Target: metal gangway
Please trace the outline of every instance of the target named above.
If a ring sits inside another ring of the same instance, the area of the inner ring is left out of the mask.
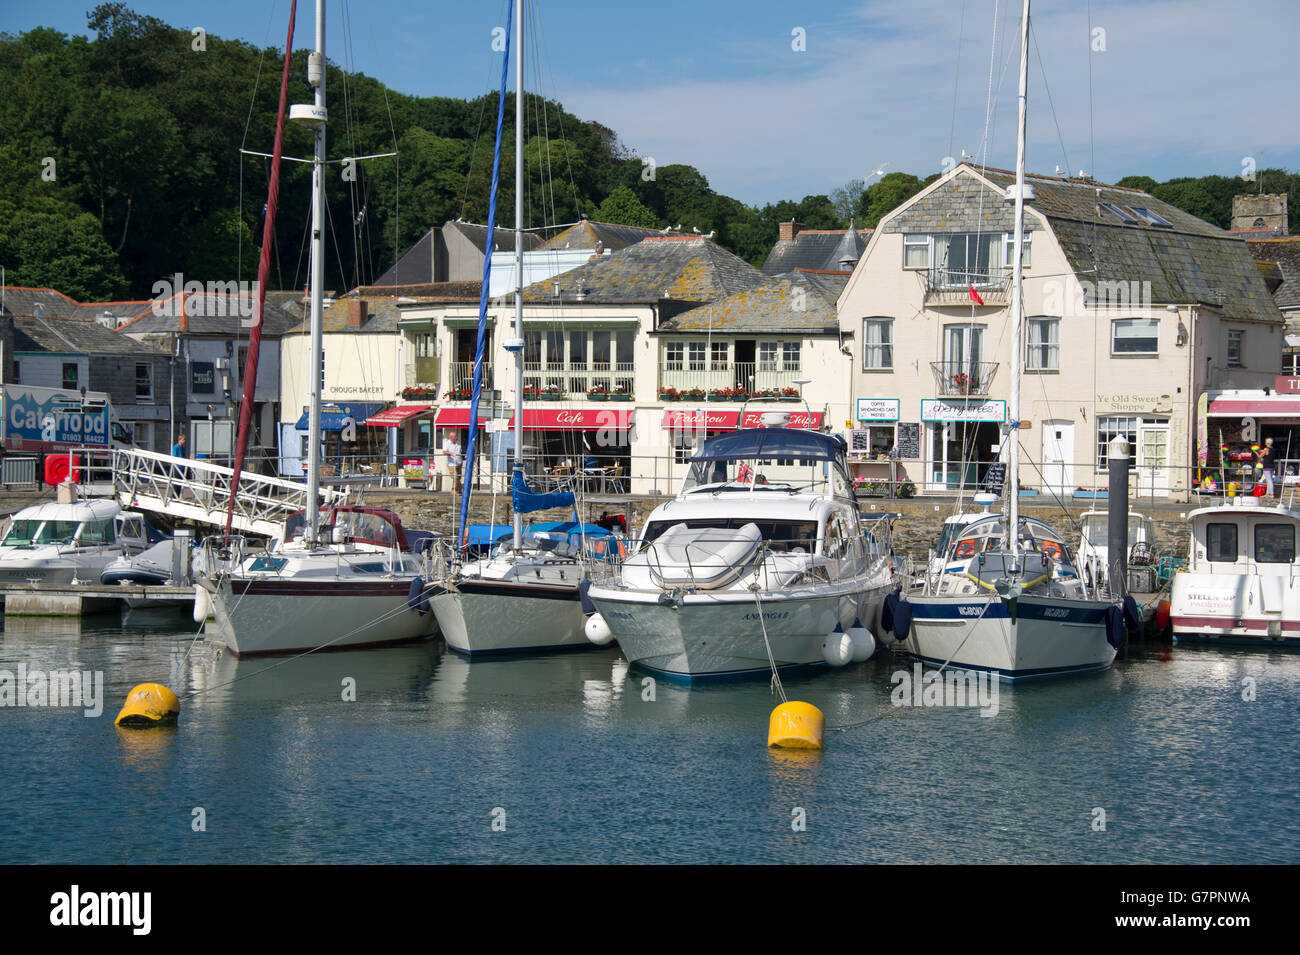
[[[131,448],[119,448],[112,451],[113,493],[121,506],[164,513],[177,518],[224,527],[234,469],[201,460],[183,458]],[[233,518],[233,530],[273,537],[281,531],[288,515],[306,508],[307,484],[243,471],[240,477]],[[320,505],[345,504],[349,499],[349,490],[322,487],[319,492]]]

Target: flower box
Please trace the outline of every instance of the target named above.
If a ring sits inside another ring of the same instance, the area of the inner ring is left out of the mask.
[[[613,392],[608,396],[608,400],[615,401],[630,401],[634,398],[630,392]]]
[[[587,399],[594,401],[604,401],[609,400],[609,394],[605,392],[588,392]]]

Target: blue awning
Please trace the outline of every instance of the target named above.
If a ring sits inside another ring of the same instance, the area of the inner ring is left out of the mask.
[[[357,425],[361,425],[372,415],[376,414],[385,407],[385,403],[355,403],[344,405],[323,405],[321,411],[321,431],[340,431],[346,420],[350,419]],[[309,430],[309,409],[305,409],[295,426],[296,430],[305,432]]]

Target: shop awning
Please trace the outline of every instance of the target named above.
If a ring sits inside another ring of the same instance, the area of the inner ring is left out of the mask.
[[[1257,397],[1224,397],[1216,398],[1211,401],[1207,412],[1209,416],[1250,416],[1266,418],[1293,418],[1300,417],[1300,396],[1269,395]]]
[[[605,407],[583,407],[563,409],[523,409],[523,429],[528,430],[542,430],[595,431],[609,429],[624,431],[631,429],[635,409],[621,409]]]
[[[820,429],[825,413],[771,407],[760,410],[752,409],[744,412],[742,420],[740,411],[708,409],[707,414],[704,409],[665,410],[662,427],[667,430],[733,430],[739,428],[761,428],[764,414],[783,413],[791,415],[788,427],[802,429]]]
[[[439,428],[458,427],[468,427],[470,419],[470,410],[467,406],[463,408],[444,408],[439,410],[434,425]],[[478,426],[483,427],[488,419],[480,409],[478,421]]]
[[[409,420],[427,413],[432,410],[430,405],[403,405],[386,410],[367,419],[365,425],[375,427],[399,427]]]
[[[348,419],[358,425],[365,423],[371,415],[378,413],[383,407],[383,403],[359,403],[344,405],[323,405],[321,409],[321,431],[340,431]],[[305,408],[295,426],[296,430],[305,432],[309,430],[309,408]]]

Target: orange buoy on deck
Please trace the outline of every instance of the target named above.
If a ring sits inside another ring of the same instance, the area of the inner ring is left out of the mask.
[[[778,705],[770,714],[769,725],[768,747],[799,749],[822,749],[824,729],[824,716],[818,708],[810,704],[796,701],[790,701]]]
[[[175,725],[179,715],[179,702],[175,694],[169,689],[157,683],[145,683],[137,686],[131,691],[115,721],[115,725],[127,728],[146,728]]]
[[[1164,631],[1170,626],[1171,618],[1171,603],[1168,599],[1160,600],[1157,606],[1155,616],[1155,622],[1158,631]]]

